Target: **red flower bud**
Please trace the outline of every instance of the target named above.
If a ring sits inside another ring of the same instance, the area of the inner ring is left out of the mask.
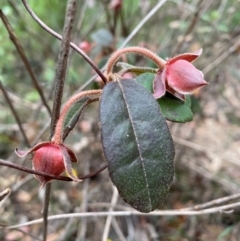
[[[72,171],[72,167],[71,162],[77,162],[77,158],[73,152],[63,144],[55,144],[51,142],[43,142],[38,144],[31,149],[27,151],[21,151],[16,149],[17,156],[23,157],[28,154],[33,152],[33,169],[35,170],[44,172],[52,175],[59,176],[65,172],[67,173],[67,175],[75,181],[81,181],[76,177],[75,177]],[[53,180],[49,177],[47,177],[36,175],[36,179],[40,181],[42,187],[47,183]]]
[[[202,87],[208,84],[204,79],[201,71],[194,67],[191,63],[193,61],[202,53],[202,49],[194,53],[186,53],[175,57],[166,62],[163,70],[158,72],[154,80],[154,98],[158,98],[162,97],[165,93],[167,91],[174,95],[178,98],[185,100],[185,94],[189,94]]]
[[[119,11],[120,10],[122,6],[122,1],[124,0],[112,0],[110,3],[110,9],[113,9],[115,11]]]
[[[92,47],[90,42],[86,41],[83,41],[79,43],[79,48],[85,52],[85,53],[89,53],[91,51]]]

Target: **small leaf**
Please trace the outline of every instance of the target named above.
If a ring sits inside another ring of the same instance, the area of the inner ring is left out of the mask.
[[[193,114],[191,110],[191,100],[189,96],[187,94],[186,99],[186,101],[184,102],[176,98],[172,95],[170,93],[166,92],[165,96],[157,100],[160,106],[162,114],[166,119],[175,122],[183,123],[189,121],[193,120]],[[136,81],[143,86],[152,93],[153,93],[153,88],[152,88],[154,76],[154,74],[148,73],[147,73],[139,75],[136,79]]]
[[[135,74],[138,75],[145,73],[156,73],[157,71],[158,70],[153,68],[147,67],[142,67],[131,65],[127,63],[123,62],[119,62],[115,65],[122,68],[123,69],[119,72],[123,74],[124,73],[130,72]]]
[[[150,92],[153,93],[153,81],[155,77],[155,75],[150,73],[145,73],[140,75],[136,78],[136,82],[140,84]]]
[[[193,114],[191,110],[191,101],[190,96],[186,96],[186,98],[185,102],[184,102],[180,100],[168,93],[165,93],[167,94],[163,97],[157,100],[161,108],[162,113],[166,119],[167,119],[174,122],[184,123],[192,120],[193,118]]]
[[[106,46],[107,47],[112,43],[113,39],[113,37],[109,30],[105,29],[100,29],[98,30],[91,35],[92,40],[102,46]]]
[[[165,120],[161,114],[158,103],[148,91],[135,81],[130,79],[124,79],[119,81],[108,83],[104,88],[100,103],[100,118],[102,130],[102,138],[103,150],[105,157],[109,164],[109,170],[111,179],[118,189],[120,194],[125,201],[141,212],[149,212],[157,208],[162,204],[166,197],[174,175],[174,148],[171,136]]]
[[[73,129],[77,122],[80,116],[84,109],[89,103],[99,100],[100,95],[96,94],[94,94],[90,95],[84,96],[74,102],[74,104],[69,107],[68,112],[64,120],[63,129],[63,139],[65,139],[69,132]]]

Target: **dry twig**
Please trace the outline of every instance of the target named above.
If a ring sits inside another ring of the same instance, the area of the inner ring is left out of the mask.
[[[11,39],[15,46],[26,68],[32,80],[34,86],[38,92],[43,103],[50,115],[51,115],[51,111],[46,99],[36,77],[26,56],[23,48],[20,42],[16,36],[8,20],[2,11],[1,9],[0,12],[0,16],[9,34],[9,38]]]
[[[73,213],[63,214],[50,216],[49,215],[48,220],[56,220],[70,218],[77,218],[90,217],[97,218],[95,217],[115,216],[113,217],[122,216],[175,216],[179,216],[177,215],[186,216],[207,215],[212,214],[223,213],[230,210],[231,211],[235,208],[240,206],[240,202],[235,202],[237,203],[234,203],[217,207],[210,208],[197,211],[185,210],[181,209],[173,210],[162,210],[156,211],[149,213],[141,213],[132,209],[132,211],[117,211],[107,212],[109,211],[103,212],[93,212],[77,213]],[[41,219],[37,219],[32,221],[20,224],[4,227],[2,228],[10,229],[17,228],[25,226],[27,226],[43,222],[43,221],[42,217]]]
[[[9,98],[8,93],[5,88],[1,81],[0,82],[0,89],[1,89],[6,100],[10,108],[17,123],[22,134],[24,140],[27,146],[30,147],[30,143],[29,142],[26,134],[24,129],[20,118],[12,103],[11,99]]]
[[[63,39],[62,36],[57,33],[50,28],[39,19],[29,6],[26,0],[22,0],[23,3],[25,7],[34,20],[45,30],[58,39],[61,40]],[[84,58],[91,66],[102,79],[105,84],[106,82],[106,78],[94,63],[79,47],[75,44],[71,42],[70,41],[70,46]]]

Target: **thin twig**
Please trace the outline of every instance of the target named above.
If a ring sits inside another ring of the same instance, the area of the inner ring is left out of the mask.
[[[179,52],[180,51],[183,44],[186,38],[194,29],[201,15],[200,16],[202,5],[203,5],[202,2],[204,1],[200,0],[199,0],[195,11],[194,16],[188,27],[183,35],[183,38],[178,43],[175,48],[173,52],[175,54]]]
[[[234,42],[232,46],[227,46],[227,47],[220,56],[219,56],[212,61],[210,61],[210,63],[202,70],[204,74],[207,74],[209,72],[218,65],[222,62],[231,54],[237,50],[240,46],[240,40],[239,36],[236,38],[234,39],[237,39],[235,43]]]
[[[64,181],[72,181],[72,179],[68,177],[62,176],[57,176],[43,172],[27,168],[28,167],[21,166],[14,163],[10,162],[0,159],[0,166],[6,166],[12,168],[32,174],[37,175],[39,175],[44,177],[48,177],[52,179]],[[80,180],[82,180],[90,178],[98,174],[108,167],[108,164],[106,164],[104,165],[95,171],[92,172],[86,175],[79,177]]]
[[[23,178],[21,176],[21,180],[19,177],[18,179],[16,178],[13,185],[12,186],[12,192],[16,192],[19,188],[26,184],[28,181],[32,180],[33,176],[32,175],[28,175]]]
[[[48,174],[44,172],[39,171],[27,168],[28,167],[21,166],[11,162],[5,161],[1,159],[0,160],[0,165],[2,166],[6,166],[12,168],[29,173],[31,174],[38,175],[51,178],[52,179],[54,179],[64,181],[72,181],[72,179],[68,177],[61,176],[57,176],[49,174]]]
[[[21,132],[25,142],[28,147],[30,147],[30,144],[28,140],[27,136],[25,132],[20,118],[12,103],[10,97],[9,99],[8,93],[5,88],[0,79],[0,89],[1,89],[6,100],[10,108],[17,123],[19,127],[19,129]]]
[[[206,145],[206,146],[201,145],[197,143],[193,142],[193,140],[187,140],[183,138],[180,138],[176,136],[172,136],[175,143],[191,148],[195,150],[203,152],[209,154],[215,154],[217,153],[219,158],[225,159],[229,162],[235,165],[240,166],[239,160],[230,156],[230,155],[225,153],[218,149],[214,149],[210,148]]]
[[[23,231],[25,230],[19,229],[15,228],[17,229],[13,229],[23,234],[32,238],[32,240],[36,240],[41,241],[41,239],[37,237],[32,235],[28,232]]]
[[[89,180],[87,180],[83,183],[82,194],[82,198],[80,207],[78,208],[80,212],[87,212],[88,208],[89,192],[88,187],[89,189]],[[79,222],[78,227],[78,231],[77,236],[75,240],[76,241],[84,241],[87,231],[87,220],[88,219],[84,218]],[[89,172],[89,168],[90,164],[89,162],[84,162],[84,173],[85,173]]]
[[[39,130],[34,140],[32,141],[31,146],[32,146],[36,145],[39,141],[41,137],[42,137],[49,127],[51,122],[50,119],[42,128],[40,131]]]
[[[71,218],[75,218],[92,217],[94,218],[99,217],[103,217],[108,216],[110,215],[115,217],[120,216],[174,216],[190,216],[203,215],[207,215],[215,213],[219,213],[220,214],[227,210],[234,210],[232,209],[240,206],[240,202],[230,204],[221,206],[202,210],[196,211],[185,211],[181,209],[173,210],[162,210],[156,211],[149,213],[141,213],[137,211],[134,210],[130,211],[114,211],[110,212],[106,211],[102,212],[95,212],[75,213],[71,213],[56,215],[50,216],[49,215],[48,220],[55,220]],[[16,225],[8,226],[3,228],[11,229],[25,226],[29,226],[35,224],[44,222],[43,221],[42,217],[41,219],[37,219],[32,221]]]
[[[47,239],[48,223],[48,215],[50,199],[51,191],[51,183],[47,183],[45,186],[44,198],[43,205],[43,241],[46,241]]]
[[[75,18],[76,0],[69,0],[68,3],[66,14],[62,40],[61,47],[60,55],[59,56],[56,74],[54,99],[53,104],[53,113],[51,121],[51,135],[52,137],[55,131],[55,126],[59,117],[61,108],[61,103],[63,92],[66,74],[67,68],[67,64],[69,52],[69,47],[72,30],[73,26],[74,18]]]
[[[23,3],[25,7],[34,20],[45,30],[55,37],[60,40],[62,40],[62,36],[57,33],[50,28],[40,20],[37,16],[32,10],[29,6],[26,0],[22,0]],[[70,46],[86,60],[89,64],[101,78],[105,84],[107,82],[106,79],[106,78],[103,74],[91,59],[75,44],[71,42],[70,41]]]
[[[124,235],[120,227],[119,226],[119,225],[115,217],[113,217],[112,220],[112,225],[115,231],[118,236],[119,241],[127,241],[127,240]],[[130,240],[129,238],[128,240]]]
[[[23,48],[20,42],[16,36],[8,20],[0,8],[0,16],[9,34],[9,38],[11,39],[15,46],[31,78],[32,82],[34,86],[38,92],[42,101],[48,112],[51,116],[51,110],[43,93],[42,89],[39,84],[37,79],[26,56]]]
[[[50,140],[54,133],[56,124],[60,114],[62,97],[63,93],[64,86],[67,68],[68,59],[70,44],[71,35],[75,16],[76,14],[76,0],[69,0],[67,4],[64,26],[63,30],[63,34],[58,62],[56,73],[55,88],[54,96],[53,101],[53,109],[51,119],[50,136]],[[43,211],[44,226],[43,235],[43,241],[47,239],[48,218],[49,203],[50,201],[51,183],[48,183],[45,188],[44,204]],[[26,8],[26,1],[23,0],[24,4]]]
[[[210,201],[202,204],[195,205],[191,207],[180,209],[183,211],[194,211],[209,208],[209,207],[219,205],[227,202],[234,201],[240,198],[240,193],[239,193],[228,196],[215,199]],[[101,202],[97,202],[99,203],[92,203],[88,204],[91,209],[91,207],[98,208],[107,208],[109,207],[109,203]],[[115,208],[126,211],[132,211],[132,208],[128,206],[119,204],[115,205]]]
[[[202,176],[203,176],[208,179],[217,183],[228,192],[234,193],[239,192],[240,186],[236,183],[227,179],[220,177],[222,176],[217,176],[217,175],[203,168],[196,164],[187,162],[184,160],[183,164],[187,166],[186,167],[192,170]]]
[[[113,216],[109,215],[106,220],[106,221],[102,237],[102,241],[106,241],[108,238],[109,233],[112,221]],[[113,187],[113,193],[111,201],[111,205],[109,209],[109,212],[112,212],[114,210],[114,206],[116,205],[118,198],[118,192],[116,187],[114,185]]]
[[[218,205],[224,203],[232,201],[237,199],[240,198],[240,193],[236,194],[234,194],[229,196],[216,199],[202,204],[196,205],[192,207],[186,208],[183,210],[199,210],[208,208],[212,206]]]
[[[64,227],[62,233],[58,235],[58,241],[63,241],[67,240],[67,236],[68,238],[70,234],[75,230],[75,226],[74,223],[76,220],[70,218],[68,222]]]
[[[159,3],[155,5],[152,9],[139,23],[128,36],[120,46],[119,49],[120,49],[126,46],[130,41],[138,32],[149,19],[163,6],[163,4],[167,2],[167,0],[161,0],[163,1],[159,1]],[[77,91],[77,92],[81,91],[87,87],[89,85],[96,79],[97,75],[94,75],[80,87]],[[106,67],[106,65],[101,69],[102,73],[105,69]]]
[[[12,189],[8,188],[6,189],[0,193],[0,204],[1,202],[1,201],[5,199],[11,192],[11,190]]]
[[[161,0],[163,1],[159,1],[152,9],[139,23],[133,30],[120,46],[119,49],[124,47],[136,34],[149,19],[160,9],[163,5],[164,4],[168,1],[166,0]]]

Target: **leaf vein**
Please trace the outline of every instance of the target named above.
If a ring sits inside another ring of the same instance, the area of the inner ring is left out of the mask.
[[[133,122],[129,106],[126,99],[123,88],[120,82],[118,80],[117,83],[118,83],[124,99],[125,101],[126,106],[128,113],[130,122],[132,126],[136,142],[140,159],[143,170],[145,181],[147,189],[148,197],[151,210],[152,208],[152,201],[150,195],[149,188],[148,179],[144,162],[144,157],[143,159],[142,153],[140,147],[139,141],[137,135],[134,125],[134,120]]]

